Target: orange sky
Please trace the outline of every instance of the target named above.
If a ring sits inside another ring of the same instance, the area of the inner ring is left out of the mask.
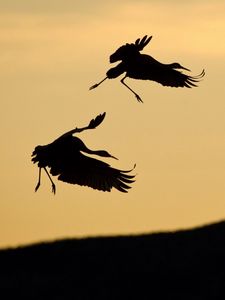
[[[11,246],[45,240],[67,237],[148,232],[189,227],[223,219],[225,215],[225,88],[224,82],[225,44],[223,40],[225,35],[224,1],[189,1],[185,4],[180,1],[98,1],[92,2],[78,1],[22,1],[0,1],[0,30],[1,124],[0,128],[2,140],[1,153],[0,247]],[[34,193],[39,169],[30,162],[30,154],[37,144],[46,144],[76,126],[85,126],[93,117],[105,111],[106,115],[105,121],[96,130],[83,133],[78,136],[92,149],[104,149],[119,158],[119,162],[107,160],[111,165],[123,169],[129,169],[136,163],[136,181],[127,195],[114,190],[110,193],[99,192],[86,187],[74,186],[57,181],[57,195],[53,196],[48,179],[44,175],[39,192]],[[152,56],[164,63],[177,62],[192,70],[192,75],[197,75],[205,68],[206,76],[196,89],[177,89],[167,88],[155,83],[128,79],[127,83],[142,96],[145,104],[139,104],[130,92],[120,84],[119,79],[105,82],[95,90],[89,91],[89,87],[103,78],[110,67],[109,55],[125,42],[132,42],[146,34],[154,36],[143,52]]]

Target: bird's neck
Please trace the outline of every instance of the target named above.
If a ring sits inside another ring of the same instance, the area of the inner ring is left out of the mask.
[[[105,155],[104,156],[104,151],[102,150],[91,150],[87,148],[84,149],[86,150],[81,150],[87,153],[92,155],[96,155],[104,157]]]

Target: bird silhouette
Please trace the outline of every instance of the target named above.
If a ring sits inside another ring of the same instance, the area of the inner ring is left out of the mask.
[[[122,192],[126,192],[130,188],[129,184],[133,182],[134,175],[128,175],[128,173],[133,170],[124,171],[113,168],[108,164],[104,162],[86,155],[84,153],[91,155],[95,155],[117,159],[106,151],[100,150],[95,151],[88,148],[86,146],[79,137],[74,137],[73,134],[81,132],[88,129],[93,129],[100,125],[105,117],[105,113],[104,113],[97,116],[96,118],[91,120],[88,126],[81,128],[76,128],[67,132],[48,145],[36,146],[32,154],[32,159],[33,163],[38,163],[39,172],[38,182],[34,190],[37,191],[41,182],[41,170],[44,169],[52,184],[52,191],[55,195],[56,187],[50,175],[56,176],[58,176],[58,180],[69,183],[83,186],[87,186],[98,190],[111,192],[112,187]],[[47,169],[48,166],[50,169],[50,174]]]
[[[153,36],[148,37],[146,34],[142,39],[136,39],[135,43],[129,44],[127,43],[116,50],[117,51],[110,56],[110,63],[121,61],[117,66],[108,70],[105,78],[98,83],[90,87],[90,90],[98,87],[101,83],[107,79],[111,79],[116,78],[125,72],[126,72],[125,76],[121,79],[121,83],[133,93],[139,102],[143,102],[140,96],[123,81],[128,77],[134,79],[149,80],[156,81],[164,86],[177,87],[185,87],[189,88],[198,86],[196,84],[205,74],[204,68],[200,75],[194,76],[186,75],[178,70],[182,70],[191,71],[178,63],[164,64],[158,61],[152,57],[148,55],[139,53],[149,43]]]

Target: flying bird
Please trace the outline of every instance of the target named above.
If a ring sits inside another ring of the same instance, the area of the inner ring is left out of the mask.
[[[196,76],[192,76],[184,74],[179,70],[191,71],[178,63],[164,64],[158,61],[152,57],[148,55],[139,53],[149,43],[153,36],[148,37],[146,34],[142,39],[138,39],[133,43],[129,44],[127,43],[116,50],[110,57],[110,63],[114,63],[118,61],[121,61],[117,66],[108,70],[105,78],[98,83],[90,87],[90,90],[98,87],[101,83],[107,79],[111,79],[116,78],[125,72],[125,76],[121,79],[121,83],[133,93],[139,102],[143,102],[140,96],[123,81],[128,77],[134,79],[149,80],[156,81],[164,86],[177,87],[185,87],[189,88],[198,86],[196,84],[205,74],[204,68],[200,74]]]
[[[32,154],[32,162],[38,164],[39,172],[38,182],[34,190],[37,191],[41,182],[41,170],[44,169],[52,185],[52,191],[55,195],[56,187],[50,175],[56,176],[58,176],[58,180],[72,184],[77,184],[83,186],[87,186],[98,190],[110,192],[113,187],[122,192],[126,192],[130,188],[129,184],[133,182],[134,175],[129,175],[128,173],[133,170],[124,171],[113,168],[108,164],[90,156],[85,155],[85,153],[89,155],[95,155],[117,159],[106,151],[102,150],[92,150],[86,147],[82,140],[77,137],[73,136],[73,134],[81,132],[88,129],[94,129],[101,124],[106,114],[104,113],[97,116],[96,118],[91,120],[88,126],[81,128],[76,128],[67,132],[48,145],[36,146]],[[50,174],[47,169],[47,166],[50,170]]]

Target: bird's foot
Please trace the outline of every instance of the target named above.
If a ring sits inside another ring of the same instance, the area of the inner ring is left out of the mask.
[[[56,187],[54,183],[52,185],[52,191],[55,195],[56,193]]]
[[[91,90],[97,87],[98,87],[99,84],[95,84],[88,89]]]
[[[40,182],[38,182],[35,188],[35,192],[37,192],[37,191],[40,186]]]
[[[143,103],[143,101],[138,94],[135,94],[135,96],[138,101],[139,102]]]

